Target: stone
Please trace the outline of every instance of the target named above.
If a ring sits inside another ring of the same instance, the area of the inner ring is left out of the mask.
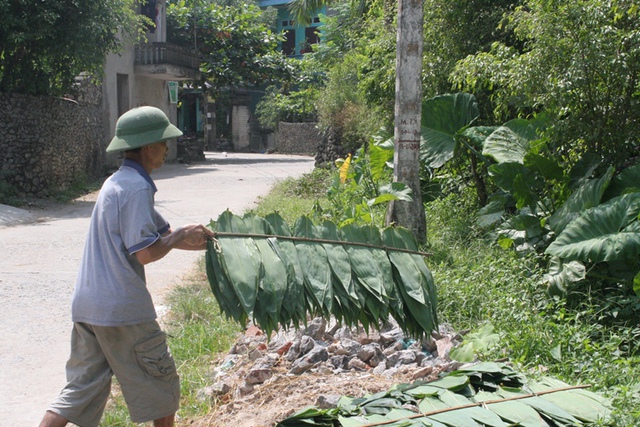
[[[411,350],[402,350],[398,352],[398,363],[405,365],[407,365],[413,363],[417,363],[416,359],[417,359],[415,351]]]
[[[389,365],[389,366],[394,367],[400,365],[400,357],[399,352],[394,352],[392,353],[387,355],[387,361]]]
[[[261,365],[262,366],[255,367],[249,370],[248,374],[245,378],[246,383],[251,385],[264,383],[267,380],[273,376],[273,369],[267,366]]]
[[[372,369],[372,373],[376,375],[381,375],[386,371],[387,367],[385,363],[380,363]]]
[[[394,328],[388,331],[380,332],[380,339],[381,343],[385,346],[395,343],[402,340],[404,338],[404,334],[401,329],[396,325]]]
[[[359,342],[351,339],[346,338],[341,340],[338,347],[335,352],[335,354],[339,354],[351,356],[357,354],[361,350],[362,346]]]
[[[357,357],[362,361],[369,364],[370,366],[374,367],[386,360],[386,357],[382,351],[378,343],[372,343],[363,346],[357,353]]]
[[[336,408],[341,397],[340,395],[336,395],[332,394],[333,395],[321,395],[317,398],[315,406],[321,409],[329,409]]]
[[[255,361],[263,357],[265,355],[264,354],[263,350],[259,347],[252,349],[254,350],[249,353],[249,358],[251,361]]]
[[[428,367],[423,367],[416,370],[413,374],[411,378],[414,380],[420,379],[426,377],[432,373],[433,371],[433,366],[426,366]]]
[[[384,349],[383,351],[386,356],[390,356],[393,353],[403,350],[404,347],[402,341],[396,341],[389,346]]]
[[[335,355],[333,356],[332,356],[328,359],[328,363],[335,369],[346,369],[348,368],[349,358],[345,355]]]
[[[256,325],[250,324],[245,331],[244,336],[247,337],[251,337],[264,335],[263,331],[258,327]]]
[[[90,89],[90,84],[83,84],[78,87],[83,94],[77,102],[70,102],[61,98],[42,97],[19,94],[0,97],[0,148],[4,154],[0,158],[0,168],[4,173],[3,178],[22,196],[44,196],[52,189],[67,189],[77,177],[78,170],[86,172],[88,179],[99,179],[107,171],[103,144],[104,140],[101,118],[102,91]]]
[[[326,321],[322,318],[319,317],[312,320],[304,331],[304,335],[308,336],[316,340],[323,340],[326,329]]]
[[[350,359],[348,363],[348,369],[361,370],[366,370],[370,368],[367,364],[355,356],[354,358]]]
[[[372,345],[363,345],[357,353],[357,358],[366,363],[368,363],[371,358],[375,355],[376,351],[375,347]]]
[[[252,393],[255,389],[254,385],[246,383],[239,387],[237,391],[240,396],[246,396]]]
[[[276,351],[279,356],[283,356],[284,354],[288,352],[288,351],[291,347],[293,343],[292,341],[288,341],[276,350]]]
[[[446,336],[437,340],[436,343],[438,357],[448,360],[450,351],[454,346],[454,344],[451,338]]]
[[[231,390],[231,386],[229,384],[222,382],[218,382],[210,386],[205,387],[199,390],[196,395],[197,399],[202,401],[211,400],[215,397],[220,396],[226,394]]]
[[[287,352],[286,359],[291,362],[306,354],[314,348],[316,344],[314,340],[310,336],[303,335],[303,336],[295,340]]]
[[[293,362],[290,372],[296,375],[298,375],[311,369],[323,362],[328,360],[328,353],[326,348],[322,346],[318,345],[312,350],[303,357]]]

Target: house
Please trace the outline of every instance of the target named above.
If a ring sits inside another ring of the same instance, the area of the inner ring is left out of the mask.
[[[128,110],[137,106],[152,105],[162,109],[172,123],[177,124],[177,81],[199,80],[199,58],[195,53],[167,43],[166,38],[166,0],[141,0],[138,4],[139,12],[151,19],[154,24],[150,25],[146,33],[146,43],[134,46],[129,44],[121,54],[109,54],[106,59],[102,86],[105,135],[107,142],[114,136],[116,122],[119,116]],[[168,161],[175,159],[177,154],[177,141],[169,141]],[[106,160],[108,168],[117,166],[118,154],[109,154]]]
[[[258,0],[258,6],[262,8],[273,7],[278,11],[277,32],[283,32],[285,39],[282,44],[282,51],[287,56],[300,58],[303,54],[311,51],[311,45],[315,44],[319,42],[319,28],[321,26],[319,15],[326,13],[326,7],[320,8],[311,19],[311,23],[307,26],[298,25],[291,15],[289,8],[290,0]]]

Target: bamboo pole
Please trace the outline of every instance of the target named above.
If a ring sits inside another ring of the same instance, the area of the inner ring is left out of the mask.
[[[273,238],[287,240],[309,242],[335,244],[353,246],[358,246],[370,248],[381,249],[387,251],[394,251],[420,255],[424,257],[430,257],[432,254],[424,252],[401,248],[392,247],[381,245],[375,245],[358,242],[352,242],[332,240],[327,239],[311,238],[296,236],[284,236],[264,234],[242,233],[220,232],[215,232],[215,237],[228,237],[251,238]]]

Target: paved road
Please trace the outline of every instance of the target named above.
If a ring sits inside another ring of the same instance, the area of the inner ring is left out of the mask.
[[[17,210],[0,206],[0,416],[2,426],[28,427],[37,425],[48,405],[65,384],[64,367],[69,352],[70,316],[70,300],[93,205],[95,194],[69,204],[44,210]],[[174,227],[193,222],[206,224],[226,209],[239,214],[253,207],[260,196],[266,194],[275,182],[290,176],[299,176],[312,170],[314,161],[311,157],[278,155],[206,153],[206,161],[190,165],[168,164],[151,174],[157,184],[156,206]],[[162,305],[163,294],[190,271],[202,253],[176,250],[157,262],[147,266],[147,278],[156,306]]]

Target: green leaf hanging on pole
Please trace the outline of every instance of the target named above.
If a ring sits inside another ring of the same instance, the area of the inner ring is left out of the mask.
[[[249,317],[253,317],[254,308],[257,297],[260,264],[261,262],[254,244],[252,240],[247,238],[234,237],[229,239],[223,239],[218,241],[221,250],[220,254],[224,254],[224,256],[219,256],[220,264],[228,280],[232,283],[237,296],[246,312]],[[219,231],[233,232],[237,233],[242,231],[237,229],[238,223],[237,218],[229,211],[225,211],[220,216],[216,224]]]
[[[324,316],[328,317],[331,313],[333,298],[331,276],[331,271],[326,252],[323,246],[319,243],[311,241],[296,241],[296,248],[301,260],[305,260],[301,264],[304,275],[304,282],[308,291],[308,296],[315,300],[315,305]],[[294,235],[298,237],[314,238],[318,238],[312,222],[308,217],[304,216],[298,219],[294,226]]]
[[[282,305],[283,314],[288,314],[293,325],[298,325],[305,322],[306,297],[304,291],[304,276],[295,245],[292,240],[288,240],[273,238],[268,238],[269,243],[284,263],[287,273],[287,290]],[[290,237],[292,234],[288,226],[282,217],[278,213],[273,213],[266,216],[265,219],[269,224],[276,235]],[[283,321],[283,326],[289,326],[289,321]]]
[[[334,297],[333,314],[338,320],[345,320],[346,323],[353,324],[359,319],[360,313],[360,301],[352,279],[351,266],[347,252],[343,246],[333,244],[323,243],[332,273],[333,293]],[[319,237],[323,239],[337,241],[338,239],[338,230],[336,225],[329,221],[325,221],[321,226],[316,228],[318,232]]]
[[[259,288],[257,297],[256,310],[262,310],[255,316],[265,316],[266,324],[265,332],[269,335],[271,331],[277,329],[280,320],[280,314],[282,302],[287,289],[287,282],[281,279],[286,276],[286,269],[282,260],[273,250],[266,239],[253,239],[261,257],[261,267],[259,279]],[[273,234],[270,226],[264,219],[253,214],[248,214],[243,217],[246,232],[258,234]]]
[[[389,228],[382,233],[373,226],[359,227],[350,224],[340,228],[328,220],[318,226],[307,216],[298,218],[292,232],[279,214],[271,214],[264,218],[251,214],[239,217],[227,211],[209,225],[217,237],[207,245],[207,275],[214,295],[222,311],[228,316],[240,322],[252,320],[269,334],[279,327],[298,326],[312,316],[334,317],[348,326],[380,327],[389,320],[390,314],[397,320],[406,335],[419,338],[431,333],[437,326],[435,285],[424,260],[426,254],[418,251],[412,233],[402,228]]]

